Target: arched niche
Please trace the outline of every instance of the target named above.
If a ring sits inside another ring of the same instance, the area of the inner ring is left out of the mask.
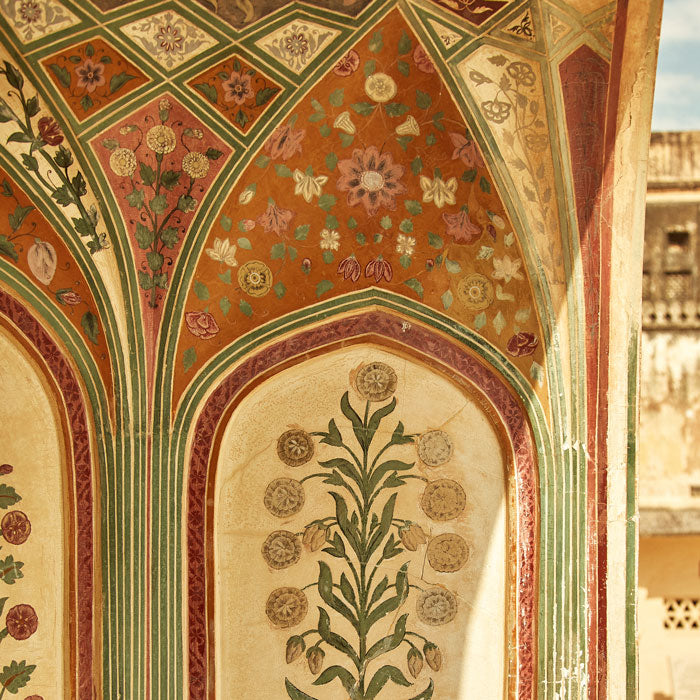
[[[33,697],[93,700],[101,684],[93,675],[96,646],[94,642],[93,495],[91,452],[87,415],[74,369],[45,329],[19,302],[0,290],[0,385],[4,393],[0,408],[0,500],[0,519],[17,510],[25,515],[29,525],[23,529],[10,521],[2,521],[0,598],[8,597],[0,617],[0,635],[4,626],[7,631],[0,644],[0,681],[4,683],[6,668],[16,680],[6,690]],[[15,582],[7,586],[4,580],[9,567],[7,557],[23,562]],[[19,626],[9,619],[17,605],[22,618]]]
[[[233,687],[244,696],[287,697],[285,678],[315,698],[343,697],[343,687],[338,679],[316,688],[305,652],[286,665],[286,641],[305,633],[303,646],[328,668],[337,664],[359,679],[351,659],[318,634],[319,607],[328,612],[331,631],[339,634],[357,654],[365,637],[365,653],[399,627],[399,645],[367,663],[365,689],[382,666],[397,668],[411,687],[388,683],[377,697],[409,700],[434,683],[436,698],[503,697],[507,682],[509,578],[507,483],[508,470],[505,438],[476,399],[428,365],[373,345],[363,344],[339,349],[288,368],[262,383],[237,406],[225,429],[219,452],[214,498],[215,599],[217,698],[228,698]],[[338,458],[363,463],[364,451],[340,405],[344,394],[360,418],[397,403],[369,437],[367,472],[373,474],[390,460],[401,469],[391,481],[392,468],[361,496],[363,482],[340,472],[349,466]],[[364,566],[337,520],[333,491],[350,517],[358,512],[358,524],[351,532],[368,543],[381,531],[380,521],[388,502],[393,520]],[[333,603],[347,606],[353,618],[377,619],[363,636],[319,594],[320,566],[327,567],[335,586],[344,585],[333,590]],[[357,390],[375,377],[392,377],[396,375],[396,390],[382,400],[368,402]],[[323,443],[330,419],[340,431],[343,447]],[[412,442],[390,444],[399,422]],[[395,587],[406,564],[405,598],[401,603]],[[296,454],[307,449],[304,440],[314,447],[306,462],[297,466]],[[380,595],[372,606],[359,604],[363,595]],[[286,617],[287,601],[307,607],[301,609]],[[336,534],[348,559],[339,556],[333,542]],[[439,648],[424,653],[426,640]],[[374,459],[389,444],[373,468]],[[357,504],[348,487],[361,499]]]
[[[290,369],[304,409],[313,412],[325,401],[330,401],[342,420],[338,396],[331,398],[315,375],[328,358],[345,356],[356,344],[373,346],[381,356],[398,358],[399,365],[414,367],[435,386],[449,386],[461,407],[469,400],[493,433],[483,432],[483,444],[499,445],[501,491],[489,501],[472,505],[482,512],[481,528],[474,532],[475,521],[461,523],[465,537],[480,536],[483,544],[472,562],[477,564],[459,595],[478,595],[481,582],[498,582],[498,612],[489,611],[488,622],[481,621],[481,635],[465,639],[475,612],[464,603],[463,618],[455,627],[463,639],[448,656],[458,659],[453,683],[465,683],[464,692],[491,697],[533,698],[535,694],[538,512],[536,458],[528,421],[519,400],[498,373],[465,348],[428,328],[382,311],[370,311],[309,328],[264,347],[237,364],[208,395],[194,427],[187,482],[188,680],[190,698],[222,698],[236,681],[221,666],[234,664],[267,674],[268,664],[257,663],[255,647],[238,646],[233,637],[247,636],[250,621],[222,616],[231,604],[219,595],[227,575],[228,562],[239,561],[228,574],[240,585],[241,567],[260,569],[262,558],[261,522],[270,515],[262,502],[269,474],[255,488],[264,492],[241,500],[243,512],[236,513],[233,506],[239,469],[227,461],[235,447],[227,442],[230,434],[251,435],[266,425],[301,424],[297,419],[281,416],[272,397],[256,418],[237,413],[246,398],[275,385],[275,376]],[[251,602],[248,610],[257,620],[256,630],[269,635],[267,652],[278,654],[275,667],[293,674],[296,661],[285,668],[285,642],[291,634],[280,634],[266,617],[270,583],[280,571],[264,567],[252,579],[260,578],[258,597],[264,591],[263,612]],[[499,645],[495,690],[469,686],[475,675],[483,675],[484,664],[469,667],[484,652],[485,624],[498,640],[488,651]],[[425,662],[420,682],[409,690],[391,684],[387,697],[413,698],[423,690],[429,679]],[[346,697],[338,680],[321,688],[303,685],[310,697]],[[394,622],[406,612],[418,612],[409,599],[391,615]],[[429,393],[417,392],[416,411],[429,404]],[[234,515],[220,527],[220,514],[233,507]],[[312,624],[316,622],[315,600],[308,599]],[[255,448],[246,447],[242,463],[250,462]],[[259,451],[259,459],[271,448],[270,439]],[[447,697],[464,697],[458,685]],[[318,400],[310,398],[309,386],[320,392]],[[429,422],[411,429],[421,431],[431,427]],[[422,489],[412,495],[414,510]],[[313,432],[325,429],[319,418]],[[283,683],[278,697],[288,697]],[[434,674],[436,683],[447,667]],[[331,665],[332,657],[327,655],[323,667]],[[405,656],[401,672],[408,675]],[[283,637],[281,650],[274,634]],[[226,483],[217,479],[219,467]],[[345,385],[352,381],[345,372]],[[432,572],[443,577],[449,572]]]

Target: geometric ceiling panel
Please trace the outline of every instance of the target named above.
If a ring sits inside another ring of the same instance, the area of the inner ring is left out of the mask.
[[[78,23],[79,19],[56,0],[25,0],[21,2],[14,0],[0,0],[0,13],[8,22],[21,41],[25,43],[32,41]]]
[[[536,40],[531,10],[527,9],[526,11],[507,23],[507,24],[502,30],[513,36],[534,42]]]
[[[146,76],[132,63],[127,60],[101,38],[96,38],[66,49],[41,62],[58,90],[76,117],[80,121],[147,82]]]
[[[435,4],[451,11],[474,25],[479,26],[488,20],[497,12],[512,2],[512,0],[432,0]]]

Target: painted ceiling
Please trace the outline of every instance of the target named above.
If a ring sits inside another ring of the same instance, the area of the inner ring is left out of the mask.
[[[347,334],[419,338],[427,345],[458,339],[483,365],[498,368],[537,428],[542,488],[553,490],[543,515],[576,511],[567,536],[543,530],[563,571],[582,552],[585,509],[573,486],[586,451],[574,454],[596,424],[597,404],[584,398],[597,381],[597,358],[606,352],[606,321],[600,317],[605,215],[601,199],[617,0],[205,0],[0,0],[0,290],[41,322],[80,378],[95,427],[95,461],[101,487],[103,574],[120,582],[105,592],[102,674],[106,697],[173,697],[183,668],[183,563],[188,451],[204,404],[218,401],[218,386],[252,351],[272,354],[296,331],[372,312]],[[571,615],[566,652],[552,653],[550,673],[561,675],[586,644],[585,600],[560,600],[554,590],[546,601],[545,637],[557,610]],[[317,346],[300,339],[298,353],[314,353]],[[128,603],[136,611],[126,626],[123,609]],[[117,555],[129,541],[128,557]]]

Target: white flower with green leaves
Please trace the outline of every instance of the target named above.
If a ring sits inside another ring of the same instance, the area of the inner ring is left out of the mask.
[[[433,202],[437,208],[456,204],[456,194],[458,183],[456,177],[451,177],[446,183],[439,175],[432,179],[426,176],[421,176],[419,181],[423,194],[422,201],[426,203]]]
[[[235,256],[237,248],[235,245],[232,245],[229,239],[223,239],[215,238],[214,241],[213,247],[205,250],[206,254],[212,259],[216,261],[221,262],[231,267],[236,267],[238,263]]]
[[[307,203],[311,203],[313,197],[319,197],[322,193],[322,188],[328,181],[328,177],[323,175],[315,177],[307,171],[306,173],[296,169],[293,173],[293,178],[295,183],[294,192],[295,195],[301,195]]]
[[[505,284],[511,281],[511,279],[522,280],[523,276],[520,270],[521,264],[522,264],[520,259],[512,259],[507,254],[502,258],[493,258],[494,271],[491,276],[495,279],[503,279]]]

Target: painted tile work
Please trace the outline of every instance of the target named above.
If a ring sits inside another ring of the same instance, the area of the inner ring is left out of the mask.
[[[635,581],[613,523],[619,474],[607,465],[628,463],[627,422],[620,432],[608,404],[634,406],[627,380],[628,337],[634,337],[633,163],[645,138],[641,101],[650,82],[658,0],[260,0],[133,0],[0,0],[0,386],[7,395],[0,408],[0,699],[211,700],[259,696],[297,700],[424,700],[473,697],[551,700],[620,697],[619,679],[634,676],[634,659],[608,640],[633,640],[634,628],[617,614]]]

